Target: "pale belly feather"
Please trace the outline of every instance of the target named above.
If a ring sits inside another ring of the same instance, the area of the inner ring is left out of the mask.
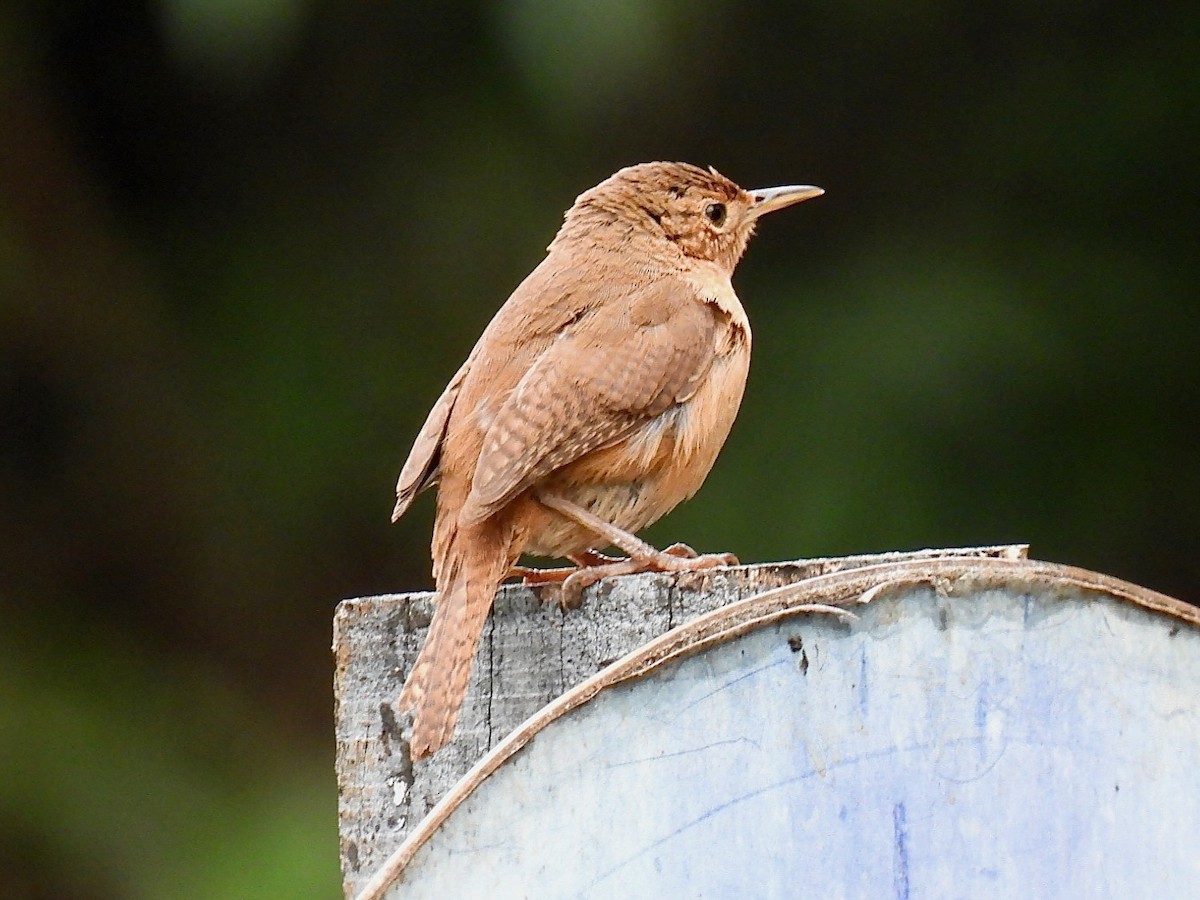
[[[635,433],[614,445],[590,454],[548,478],[543,487],[581,506],[625,531],[635,532],[656,521],[699,489],[712,467],[732,427],[740,405],[748,372],[750,355],[749,334],[734,326],[724,337],[722,352],[714,361],[708,376],[690,399],[666,411]],[[598,544],[589,531],[546,509],[545,515],[535,515],[526,551],[536,555],[556,557],[577,553]]]

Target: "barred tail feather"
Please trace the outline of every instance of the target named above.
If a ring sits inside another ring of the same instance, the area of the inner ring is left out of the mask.
[[[452,738],[466,691],[475,654],[496,589],[508,569],[508,560],[503,556],[499,561],[489,560],[472,565],[467,560],[457,560],[450,567],[448,586],[440,592],[432,622],[424,644],[399,696],[398,705],[402,712],[413,711],[413,725],[410,747],[413,758],[423,758],[445,746]]]

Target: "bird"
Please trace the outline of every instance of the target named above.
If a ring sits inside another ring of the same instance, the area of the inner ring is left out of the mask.
[[[396,702],[401,713],[412,712],[411,757],[418,760],[443,748],[453,737],[479,639],[499,584],[513,572],[533,581],[562,580],[565,597],[602,577],[642,571],[687,571],[737,562],[731,554],[697,554],[681,543],[661,552],[634,535],[695,493],[711,469],[740,407],[750,361],[752,329],[730,280],[761,215],[825,193],[809,184],[746,191],[714,169],[676,162],[653,162],[624,167],[574,200],[542,260],[500,308],[430,411],[398,478],[392,521],[398,520],[423,489],[438,486],[431,550],[437,598],[427,636]],[[522,554],[569,560],[575,567],[532,571],[515,565]],[[599,552],[610,545],[628,554],[618,559]]]

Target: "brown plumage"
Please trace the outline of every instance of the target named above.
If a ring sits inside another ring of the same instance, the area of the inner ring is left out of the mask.
[[[623,169],[576,199],[544,259],[500,309],[429,414],[398,480],[394,522],[423,488],[439,484],[432,553],[438,600],[428,637],[399,697],[400,709],[413,711],[412,756],[423,757],[445,745],[453,734],[476,647],[496,589],[522,553],[572,559],[582,567],[563,587],[577,589],[601,575],[650,569],[677,570],[713,566],[731,559],[725,555],[686,557],[676,550],[660,553],[631,536],[695,493],[707,475],[736,417],[747,375],[751,341],[749,323],[729,280],[761,214],[823,193],[807,185],[747,192],[717,172],[679,163],[649,163]],[[594,549],[613,544],[630,554],[630,559],[598,565]]]

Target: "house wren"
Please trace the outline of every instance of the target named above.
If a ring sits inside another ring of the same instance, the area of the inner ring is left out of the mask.
[[[426,641],[398,699],[401,710],[413,712],[412,757],[423,757],[446,745],[454,731],[479,638],[496,590],[522,553],[569,559],[579,568],[530,578],[565,577],[564,593],[571,596],[599,577],[647,570],[678,571],[710,567],[734,560],[727,554],[696,555],[681,545],[660,552],[631,534],[657,520],[700,488],[729,432],[741,401],[749,364],[752,332],[730,280],[760,215],[824,193],[819,187],[793,186],[745,191],[719,173],[686,164],[658,162],[626,167],[578,197],[542,261],[502,306],[431,410],[399,477],[394,522],[423,488],[438,484],[432,554],[438,601]],[[595,552],[611,544],[629,555],[616,560]]]

